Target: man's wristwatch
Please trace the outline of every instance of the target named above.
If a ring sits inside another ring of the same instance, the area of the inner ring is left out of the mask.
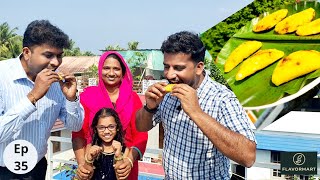
[[[152,109],[148,108],[147,105],[144,105],[144,109],[148,112],[153,114],[157,112],[158,108],[158,106]]]

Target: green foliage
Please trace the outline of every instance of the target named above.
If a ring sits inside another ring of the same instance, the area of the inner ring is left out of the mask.
[[[210,53],[214,59],[215,59],[222,48],[225,44],[241,27],[245,25],[254,18],[257,17],[263,13],[272,10],[274,10],[280,6],[295,2],[295,0],[256,0],[244,8],[235,13],[221,22],[215,26],[209,29],[200,36],[205,45],[207,49]]]
[[[66,163],[62,165],[62,163],[58,163],[60,164],[55,168],[52,170],[56,170],[61,173],[61,172],[66,171],[66,177],[70,177],[70,179],[73,179],[74,176],[75,178],[77,166],[76,165],[68,164]]]
[[[87,72],[87,73],[89,76],[90,77],[99,79],[98,78],[98,68],[94,63],[91,67],[90,66]]]
[[[107,45],[103,51],[113,50],[117,51],[130,50],[138,50],[138,48],[139,42],[137,41],[130,41],[132,42],[128,42],[128,48],[124,48],[119,46],[120,45]]]
[[[132,74],[134,75],[138,73],[138,74],[140,74],[133,77],[136,81],[137,80],[141,79],[141,75],[146,65],[145,63],[147,60],[147,53],[145,52],[136,51],[132,57],[128,59],[128,62],[131,66],[130,71],[131,69]]]
[[[71,39],[70,40],[70,49],[64,49],[64,56],[94,56],[94,54],[93,53],[89,51],[81,52],[80,48],[75,46],[75,42]]]
[[[139,42],[135,41],[131,41],[133,42],[128,42],[128,50],[137,50],[138,48]]]
[[[15,28],[11,29],[7,22],[0,24],[0,60],[8,59],[16,57],[20,54],[22,47],[22,36],[17,35],[15,32],[19,28]]]
[[[109,45],[105,48],[106,49],[102,51],[115,50],[125,50],[125,48],[123,48],[118,45],[113,45],[115,46],[111,45]]]
[[[228,83],[225,79],[221,72],[220,72],[219,68],[217,68],[215,64],[212,63],[212,68],[210,70],[210,77],[217,82],[224,85],[230,89],[231,91],[231,87],[228,84]]]
[[[240,81],[236,81],[235,76],[241,66],[236,66],[233,70],[227,73],[223,73],[224,69],[224,64],[231,53],[242,43],[251,40],[258,40],[263,43],[261,49],[270,49],[272,48],[283,51],[287,55],[300,50],[309,50],[311,49],[319,51],[319,46],[315,46],[319,40],[319,36],[310,36],[300,37],[295,35],[294,33],[285,35],[279,35],[275,33],[273,29],[263,33],[256,33],[252,32],[253,21],[250,21],[232,36],[223,47],[212,65],[212,76],[215,80],[220,81],[219,77],[223,74],[223,76],[230,86],[232,90],[236,95],[241,103],[245,107],[254,107],[266,105],[272,105],[285,96],[288,98],[293,98],[288,96],[296,93],[303,87],[308,84],[314,79],[320,77],[320,70],[314,72],[304,76],[300,76],[300,77],[283,84],[280,86],[275,86],[271,80],[272,74],[277,63],[274,63],[245,79]],[[319,4],[310,3],[310,6],[305,6],[304,3],[300,3],[294,6],[292,4],[282,7],[288,9],[288,14],[290,15],[309,7],[312,5],[316,12],[320,12]],[[320,13],[316,13],[316,18],[320,17]]]
[[[254,18],[260,16],[262,13],[270,11],[275,9],[282,5],[290,4],[295,2],[295,0],[254,0],[253,2],[244,8],[235,13],[216,25],[209,29],[200,36],[207,49],[212,56],[213,59],[216,59],[220,51],[231,37],[240,29],[244,26],[250,21]],[[229,87],[227,83],[219,69],[215,66],[215,61],[212,61],[210,71],[211,72],[210,76],[216,81]]]
[[[89,51],[85,51],[84,53],[83,51],[83,56],[95,56],[95,54]]]

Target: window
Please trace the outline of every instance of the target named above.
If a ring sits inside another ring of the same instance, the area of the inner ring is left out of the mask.
[[[274,163],[280,163],[280,152],[276,151],[271,151],[271,162]],[[276,169],[273,169],[272,172],[272,176],[275,177],[281,177],[281,174],[280,170]]]
[[[53,147],[53,153],[61,151],[61,143],[60,142],[52,141]],[[54,131],[56,132],[51,132],[51,136],[56,136],[61,137],[61,131]]]

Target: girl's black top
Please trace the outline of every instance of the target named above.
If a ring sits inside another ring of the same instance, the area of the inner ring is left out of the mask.
[[[116,180],[116,178],[115,171],[113,166],[114,162],[114,153],[111,154],[101,153],[97,159],[95,160],[93,165],[95,166],[94,174],[92,178],[92,180]]]

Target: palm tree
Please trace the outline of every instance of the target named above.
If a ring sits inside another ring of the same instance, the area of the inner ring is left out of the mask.
[[[125,50],[125,48],[123,48],[118,45],[113,45],[115,46],[112,45],[108,45],[105,49],[104,51],[113,50]]]
[[[138,48],[138,46],[139,42],[137,41],[131,41],[133,42],[128,42],[128,50],[137,50]]]
[[[7,22],[0,24],[0,60],[2,60],[16,57],[21,53],[22,45],[22,36],[17,35],[15,32],[15,31],[19,29],[16,27],[12,29],[11,30]]]
[[[71,39],[69,40],[70,46],[70,48],[68,49],[64,49],[64,56],[94,56],[94,54],[93,53],[89,51],[81,52],[80,48],[75,46],[75,42]]]

